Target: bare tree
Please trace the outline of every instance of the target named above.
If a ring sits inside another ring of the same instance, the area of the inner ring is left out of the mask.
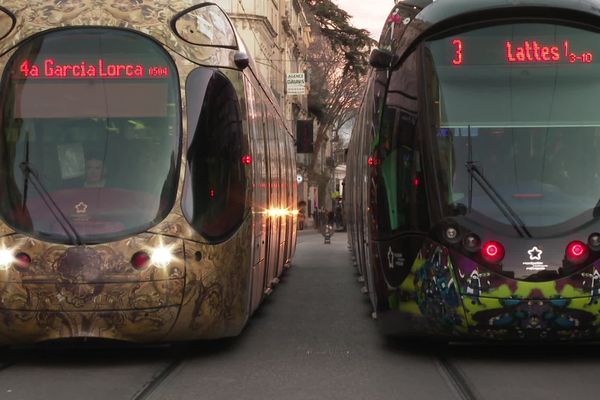
[[[366,80],[367,60],[370,48],[375,42],[369,38],[367,31],[355,28],[349,25],[349,15],[328,0],[323,0],[319,2],[309,1],[309,17],[314,25],[320,28],[313,31],[314,42],[311,46],[312,55],[309,61],[311,72],[310,76],[309,111],[314,114],[318,122],[317,132],[314,141],[313,155],[308,169],[309,179],[319,181],[326,179],[316,170],[318,157],[324,145],[329,139],[329,132],[336,138],[341,127],[353,118],[358,108]]]

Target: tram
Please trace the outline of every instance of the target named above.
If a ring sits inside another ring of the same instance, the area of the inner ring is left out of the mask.
[[[408,0],[397,3],[387,20],[378,48],[371,53],[369,79],[350,145],[346,196],[351,248],[366,285],[378,325],[385,334],[405,336],[423,335],[447,339],[518,340],[546,340],[597,339],[600,334],[600,118],[597,108],[600,80],[600,1],[515,1]]]
[[[0,7],[0,305],[0,344],[11,344],[75,338],[93,338],[149,342],[219,338],[238,335],[290,262],[295,250],[296,212],[295,162],[292,137],[273,94],[259,74],[227,15],[215,4],[191,0],[123,2],[92,0],[64,1],[39,1],[5,0]]]

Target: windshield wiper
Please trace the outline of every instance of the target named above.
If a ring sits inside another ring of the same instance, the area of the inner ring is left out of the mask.
[[[522,237],[527,236],[531,238],[532,236],[518,215],[510,206],[502,196],[497,192],[489,181],[483,175],[473,160],[471,134],[471,127],[469,124],[468,129],[467,147],[468,145],[468,160],[466,163],[466,167],[471,179],[469,180],[468,189],[468,212],[470,212],[472,207],[473,186],[472,181],[475,180],[511,224],[517,233]]]
[[[78,245],[82,245],[84,244],[78,232],[58,206],[41,181],[37,173],[30,164],[28,161],[22,161],[19,166],[24,175],[32,184],[34,188],[40,195],[44,203],[55,218],[70,240],[71,244]]]
[[[491,183],[487,180],[473,161],[467,161],[466,168],[472,179],[474,179],[502,213],[521,237],[527,236],[531,238],[532,236],[519,216],[499,193],[494,188]],[[472,196],[472,187],[469,194],[469,200]],[[469,206],[471,202],[469,201]]]

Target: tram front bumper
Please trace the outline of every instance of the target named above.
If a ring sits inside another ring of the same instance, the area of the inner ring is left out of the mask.
[[[377,318],[380,331],[386,335],[417,337],[422,336],[440,337],[452,340],[507,340],[548,341],[595,340],[600,339],[600,310],[598,304],[594,304],[592,297],[554,300],[528,299],[508,299],[476,298],[464,296],[459,307],[446,307],[447,304],[440,303],[440,313],[433,313],[425,307],[409,300],[401,302],[394,308],[379,312]]]
[[[151,342],[160,340],[167,335],[176,320],[180,306],[184,283],[183,279],[126,283],[95,283],[91,284],[45,283],[1,283],[4,287],[0,299],[0,343],[28,343],[56,339],[79,337],[89,337],[141,342]]]
[[[31,263],[26,268],[16,265],[0,270],[0,344],[29,343],[61,338],[88,337],[145,342],[157,341],[166,336],[176,320],[183,297],[185,269],[182,240],[170,240],[176,256],[171,264],[163,268],[151,266],[143,270],[136,270],[130,263],[131,255],[147,244],[164,243],[167,239],[158,235],[145,234],[138,237],[107,245],[85,246],[71,246],[51,244],[15,235],[9,238],[3,238],[5,248],[15,248],[30,255]]]
[[[567,277],[552,281],[538,282],[519,281],[490,271],[471,262],[457,262],[443,246],[428,243],[426,248],[410,267],[408,275],[397,287],[388,291],[388,304],[379,313],[380,324],[383,332],[404,335],[419,334],[459,339],[518,340],[597,340],[600,335],[600,265],[591,265]]]

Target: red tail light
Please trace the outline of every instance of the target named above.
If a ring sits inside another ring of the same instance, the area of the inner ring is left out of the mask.
[[[581,241],[573,241],[568,244],[565,255],[567,260],[572,263],[580,263],[586,260],[588,256],[589,252],[587,245]]]
[[[150,260],[150,256],[145,252],[143,251],[138,251],[132,256],[131,263],[134,268],[140,270],[146,268],[149,264]]]
[[[375,157],[371,157],[373,156],[369,157],[368,156],[368,161],[367,159],[368,165],[373,167],[381,165],[381,160]]]
[[[243,165],[251,165],[252,163],[252,159],[251,155],[243,155],[241,159]]]
[[[28,268],[31,262],[31,257],[27,254],[23,252],[21,252],[15,255],[16,264],[15,262],[15,265],[20,269],[24,269]]]
[[[504,258],[505,252],[504,248],[502,244],[496,241],[490,241],[485,243],[481,250],[481,254],[484,260],[490,263],[498,263]]]

